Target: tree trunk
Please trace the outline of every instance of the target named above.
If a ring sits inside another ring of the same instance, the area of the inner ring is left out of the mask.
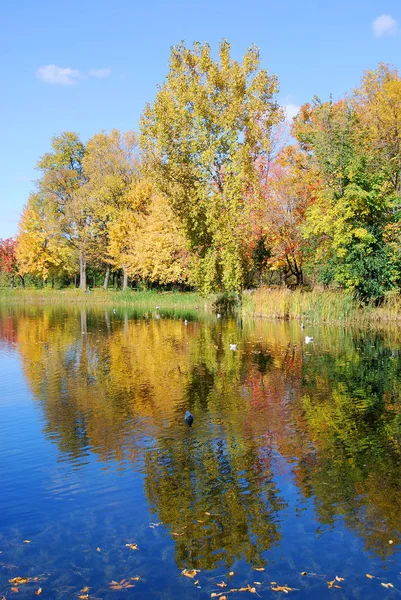
[[[22,287],[25,288],[25,281],[24,276],[20,275],[19,276],[21,280]]]
[[[128,275],[127,270],[125,264],[123,267],[123,284],[122,291],[126,291],[128,286]]]
[[[111,272],[110,265],[111,264],[107,264],[106,266],[106,270],[105,275],[103,287],[106,291],[108,288],[110,276],[110,270]]]
[[[14,287],[14,283],[15,279],[13,274],[11,277],[10,284],[12,290]]]
[[[79,258],[80,264],[80,288],[82,291],[86,291],[87,286],[86,277],[86,259],[82,251],[81,250]]]

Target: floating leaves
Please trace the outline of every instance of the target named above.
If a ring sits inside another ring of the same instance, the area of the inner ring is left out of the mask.
[[[101,548],[99,547],[97,547],[96,550],[97,552],[101,552]]]
[[[381,586],[385,587],[386,588],[394,588],[394,585],[391,583],[385,583],[381,582]]]
[[[227,583],[226,583],[223,581],[220,583],[215,584],[217,585],[217,586],[222,588],[227,587]]]
[[[345,581],[343,580],[345,579],[336,575],[334,579],[332,581],[328,581],[327,584],[328,584],[328,588],[340,588],[341,590],[341,586],[336,583],[339,582]]]
[[[39,596],[42,592],[42,588],[40,586],[35,593],[35,595]]]
[[[254,570],[259,571],[265,571],[265,568],[263,567],[254,567]]]
[[[23,540],[23,543],[30,544],[31,542],[31,540],[26,539],[28,540]]]
[[[115,591],[124,590],[135,587],[135,585],[129,582],[131,581],[127,579],[123,579],[119,582],[112,580],[109,584],[110,589],[111,589]]]
[[[230,593],[245,592],[249,592],[257,595],[257,591],[255,587],[251,587],[249,584],[245,587],[237,588],[233,588],[228,590],[225,592],[216,593],[216,592],[211,593],[211,598],[221,598],[225,597],[225,594]]]
[[[281,586],[279,585],[275,582],[270,582],[271,584],[271,590],[277,592],[283,592],[287,594],[292,591],[295,591],[295,588],[292,588],[286,585]]]
[[[27,577],[14,577],[16,578],[8,579],[9,583],[16,585],[21,585],[26,584],[32,582],[38,581],[39,579],[39,577],[31,577],[33,578]]]
[[[370,574],[366,574],[366,577],[370,579],[374,579],[376,577]]]
[[[185,569],[180,573],[183,575],[190,578],[194,578],[200,571],[195,569],[189,570],[190,569]]]

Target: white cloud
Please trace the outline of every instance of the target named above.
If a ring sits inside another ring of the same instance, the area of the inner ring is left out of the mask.
[[[103,79],[109,77],[111,73],[111,69],[109,68],[104,68],[100,69],[90,69],[88,73],[90,77],[94,77],[98,79]]]
[[[287,121],[292,121],[292,120],[298,113],[300,109],[300,106],[295,104],[288,104],[283,107],[285,111]]]
[[[393,36],[398,33],[398,23],[393,17],[389,15],[383,14],[375,19],[372,24],[373,33],[375,37]]]
[[[37,78],[44,82],[49,84],[67,86],[76,84],[78,80],[82,77],[80,71],[68,67],[66,68],[59,67],[56,65],[51,64],[46,66],[41,66],[36,72]]]
[[[80,80],[91,77],[99,79],[103,79],[111,75],[111,68],[95,69],[89,69],[87,74],[75,69],[68,67],[64,68],[51,64],[46,66],[41,66],[36,72],[37,78],[43,82],[49,84],[66,86],[75,85]]]

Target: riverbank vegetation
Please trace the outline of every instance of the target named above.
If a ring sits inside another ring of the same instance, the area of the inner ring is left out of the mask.
[[[360,86],[342,99],[325,101],[315,97],[303,106],[290,124],[277,100],[278,78],[261,67],[258,49],[252,46],[240,62],[232,59],[228,42],[221,42],[217,60],[207,44],[172,47],[169,72],[153,103],[144,107],[139,132],[100,131],[84,144],[77,133],[65,132],[52,139],[51,148],[38,162],[39,178],[21,216],[17,238],[0,241],[0,271],[11,284],[80,288],[83,292],[89,287],[178,290],[235,295],[246,289],[269,286],[268,299],[264,287],[244,301],[253,313],[286,318],[314,313],[327,320],[348,320],[362,306],[391,306],[392,315],[398,314],[398,297],[401,284],[401,80],[397,70],[382,64],[363,75]],[[305,285],[326,291],[302,292]]]

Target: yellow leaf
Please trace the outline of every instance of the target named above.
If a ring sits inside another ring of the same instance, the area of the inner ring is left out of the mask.
[[[194,578],[198,572],[200,572],[199,570],[193,569],[191,570],[185,569],[180,573],[183,575],[190,578]]]
[[[19,592],[19,591],[18,587],[11,587],[11,592],[15,593]]]
[[[98,548],[97,546],[96,551],[101,552],[101,548],[99,546]]]
[[[133,581],[139,581],[140,579],[140,577],[138,576],[133,577],[129,578]]]
[[[306,576],[308,574],[306,573],[308,572],[304,571],[300,573],[302,576]]]
[[[222,588],[227,587],[227,583],[226,583],[223,581],[220,583],[215,584],[217,585],[217,586]]]
[[[87,586],[86,586],[80,590],[80,592],[85,593],[89,592],[90,588]]]
[[[27,543],[27,544],[31,543],[31,540],[24,540],[23,543]]]
[[[42,588],[40,586],[35,593],[35,595],[39,596],[42,592]]]
[[[138,548],[137,544],[133,543],[128,543],[126,544],[125,545],[125,546],[130,548],[132,550],[138,550]]]
[[[254,570],[259,571],[265,571],[265,568],[263,567],[254,567]]]
[[[376,578],[375,577],[369,574],[366,574],[366,577],[370,579]]]
[[[388,543],[391,545],[394,543],[393,540],[389,540]]]
[[[381,583],[382,586],[386,588],[394,588],[393,584],[389,583]]]
[[[294,591],[294,589],[286,585],[282,586],[275,584],[276,585],[272,585],[271,590],[274,591],[279,592],[283,592],[288,594],[290,591]]]
[[[29,582],[30,580],[30,578],[24,577],[16,577],[7,581],[10,583],[17,585],[25,584]]]
[[[232,577],[233,575],[234,577],[235,572],[234,571],[230,571],[228,575]]]
[[[344,581],[344,578],[340,577],[336,575],[335,577],[336,581]]]
[[[89,596],[89,594],[84,594],[86,595],[80,595],[78,596],[78,600],[88,600]]]

